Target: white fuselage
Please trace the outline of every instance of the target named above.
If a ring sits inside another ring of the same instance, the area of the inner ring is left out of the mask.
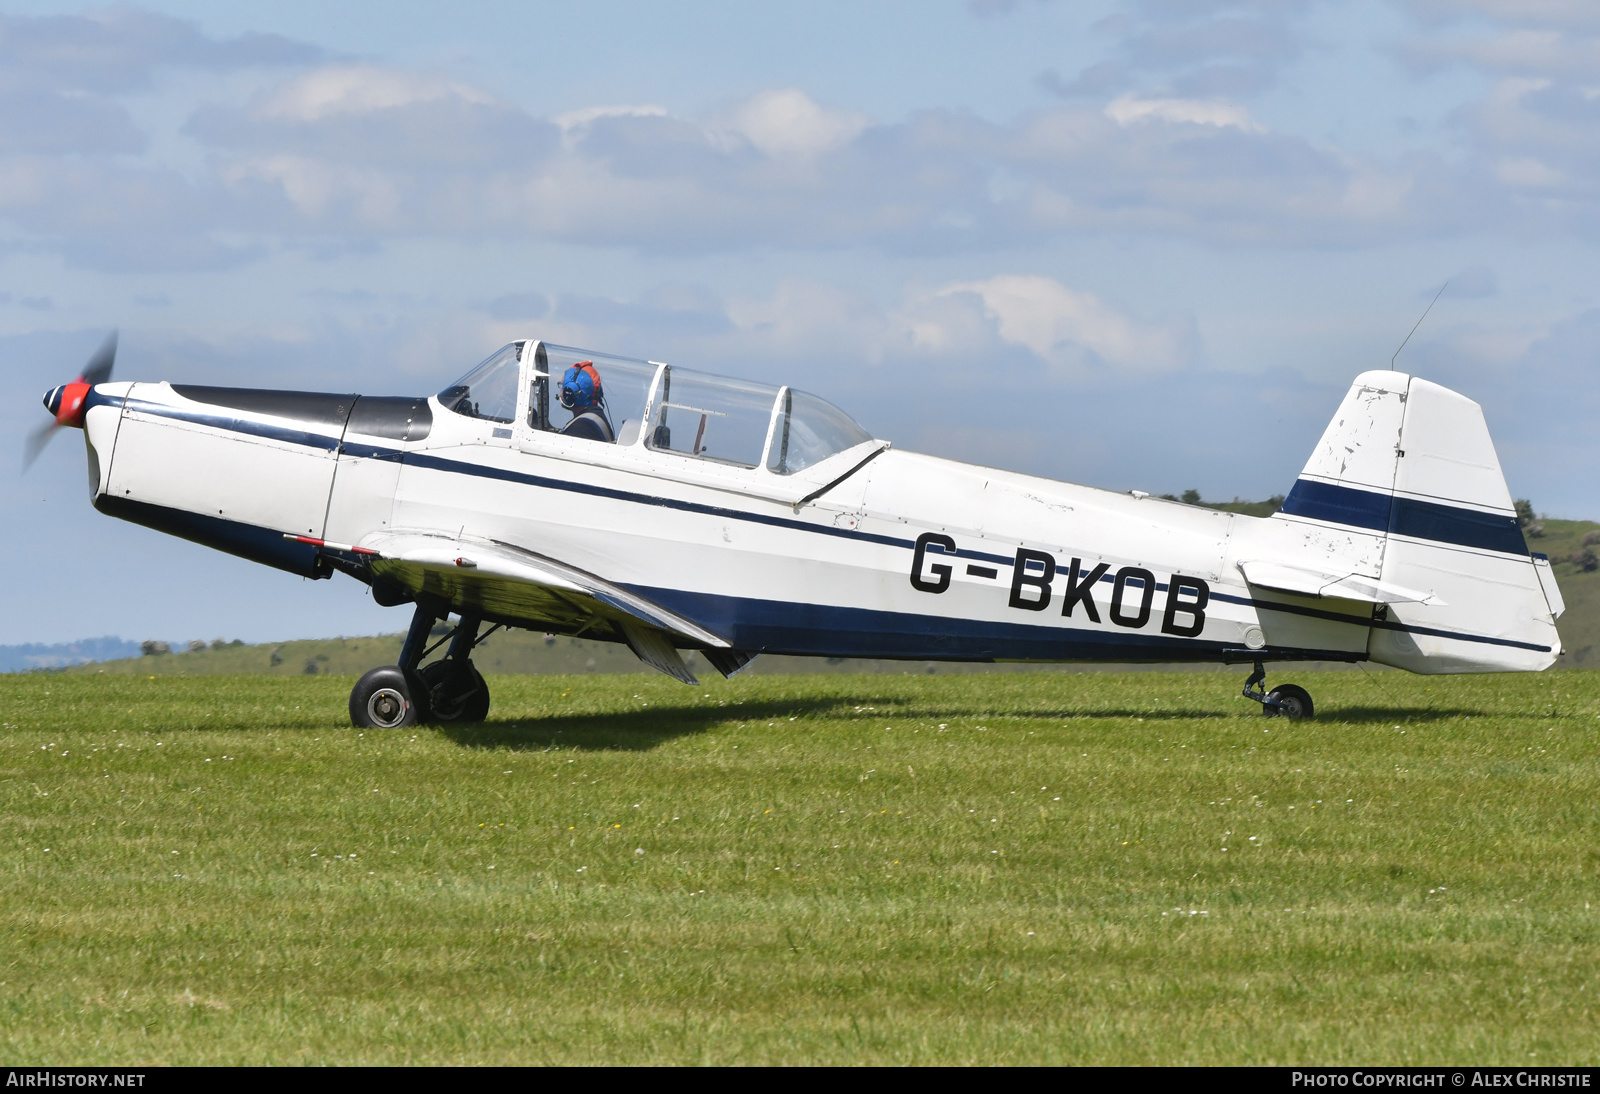
[[[1483,552],[1490,593],[1506,597],[1517,624],[1464,640],[1429,623],[1427,603],[1392,605],[1251,586],[1240,565],[1372,557],[1377,579],[1386,538],[1315,519],[1252,518],[1144,496],[1113,493],[864,443],[790,476],[632,444],[607,444],[459,415],[428,399],[431,426],[405,430],[396,402],[367,426],[353,396],[315,396],[325,403],[209,402],[166,384],[118,383],[98,386],[86,418],[96,505],[103,510],[293,571],[326,576],[313,548],[284,543],[284,532],[351,544],[411,532],[520,547],[588,571],[662,605],[750,653],[959,660],[1227,661],[1252,659],[1380,659],[1419,671],[1542,668],[1559,648],[1552,621],[1517,607],[1540,587],[1528,559]],[[450,608],[540,630],[577,630],[569,619],[519,615],[501,603],[478,601],[462,586]],[[1449,655],[1430,662],[1430,642],[1448,644]]]

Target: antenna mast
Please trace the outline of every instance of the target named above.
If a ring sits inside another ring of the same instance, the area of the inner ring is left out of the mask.
[[[1415,332],[1449,284],[1447,280],[1427,307],[1422,315],[1392,356],[1390,370],[1394,371],[1394,365],[1399,353],[1409,341],[1410,338]]]

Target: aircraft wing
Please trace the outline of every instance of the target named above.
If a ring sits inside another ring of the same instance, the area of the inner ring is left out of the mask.
[[[1240,561],[1237,566],[1249,584],[1266,589],[1306,596],[1339,598],[1375,604],[1418,603],[1443,604],[1434,593],[1409,589],[1355,574],[1333,574],[1272,561]]]
[[[534,628],[546,627],[570,633],[626,642],[643,661],[691,685],[698,683],[677,651],[677,644],[704,648],[714,666],[725,673],[724,663],[738,662],[735,671],[749,661],[720,636],[642,596],[581,569],[510,543],[412,533],[381,533],[365,538],[359,546],[374,574],[416,596],[431,595],[450,602],[478,607],[488,617]]]

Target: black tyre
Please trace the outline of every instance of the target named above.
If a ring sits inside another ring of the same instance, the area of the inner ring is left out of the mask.
[[[358,728],[393,729],[417,724],[421,720],[417,706],[413,699],[413,689],[404,672],[397,666],[386,666],[373,669],[360,678],[350,694],[349,707],[352,724]]]
[[[490,706],[490,695],[486,682],[470,661],[462,663],[445,659],[423,667],[419,673],[428,698],[430,721],[442,723],[476,723],[486,720]]]
[[[431,709],[429,690],[420,671],[412,670],[405,674],[409,687],[415,710],[415,719],[418,724],[430,724],[434,721]]]
[[[1275,687],[1268,694],[1268,700],[1276,700],[1279,705],[1263,704],[1263,713],[1270,717],[1279,716],[1297,720],[1314,718],[1314,707],[1311,697],[1303,688],[1292,684]]]

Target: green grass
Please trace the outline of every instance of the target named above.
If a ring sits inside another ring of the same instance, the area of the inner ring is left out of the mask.
[[[11,1063],[1364,1063],[1595,1064],[1600,1023],[1600,672],[1441,679],[1350,672],[1301,675],[1324,715],[1312,724],[1266,720],[1235,694],[1240,681],[1215,675],[761,676],[692,689],[652,676],[496,678],[495,720],[478,729],[358,733],[345,727],[346,678],[19,675],[0,678],[0,1035]]]

